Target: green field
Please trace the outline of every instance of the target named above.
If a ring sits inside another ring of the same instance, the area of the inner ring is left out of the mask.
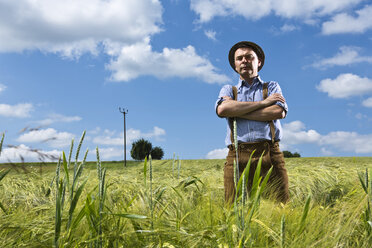
[[[289,175],[291,201],[285,206],[262,197],[254,208],[253,199],[249,198],[243,209],[225,206],[223,196],[223,170],[224,160],[186,160],[178,161],[168,160],[152,161],[152,174],[149,163],[144,171],[144,162],[129,161],[125,169],[122,163],[102,162],[101,170],[97,170],[97,162],[86,163],[73,189],[74,162],[69,165],[68,177],[61,163],[59,185],[55,181],[57,163],[0,165],[2,174],[10,168],[10,172],[0,180],[0,247],[52,247],[56,244],[61,247],[273,247],[372,247],[372,221],[368,200],[371,204],[371,177],[367,179],[370,183],[366,185],[366,167],[372,172],[372,157],[356,157],[354,158],[297,158],[285,159]],[[364,183],[365,190],[362,186],[358,173]]]

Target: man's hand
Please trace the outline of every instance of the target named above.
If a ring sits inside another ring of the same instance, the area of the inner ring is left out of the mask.
[[[223,96],[225,97],[221,97],[226,101],[227,100],[234,100],[232,98],[228,96]]]
[[[269,96],[264,100],[263,99],[263,103],[266,105],[264,106],[270,106],[274,104],[278,101],[284,103],[285,103],[285,99],[282,95],[278,93],[275,93]]]
[[[230,96],[223,96],[224,101],[217,107],[217,115],[221,117],[236,117],[248,119],[255,120],[251,115],[246,115],[257,110],[263,110],[265,115],[264,117],[265,119],[269,118],[270,120],[282,118],[282,114],[283,110],[281,107],[277,106],[280,109],[273,108],[269,108],[273,106],[277,101],[284,103],[285,101],[284,97],[278,93],[274,93],[262,101],[252,102],[242,102],[233,100]],[[257,112],[258,116],[260,122],[261,120],[261,112]],[[279,110],[280,112],[280,118],[278,113],[275,113]],[[264,111],[264,110],[269,107],[268,111]],[[272,110],[277,110],[274,114]],[[269,116],[266,114],[269,113]]]

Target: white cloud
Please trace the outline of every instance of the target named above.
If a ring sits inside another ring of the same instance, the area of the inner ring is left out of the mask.
[[[284,24],[280,29],[281,31],[287,33],[287,32],[291,32],[299,29],[300,28],[294,25],[288,24]]]
[[[46,151],[42,150],[36,150],[29,147],[23,144],[20,145],[16,147],[12,147],[4,148],[2,151],[0,158],[0,162],[4,163],[9,161],[14,162],[22,162],[22,157],[24,161],[31,162],[43,161],[46,162],[52,162],[56,160],[52,158],[57,158],[61,155],[61,151],[55,150]]]
[[[149,133],[144,133],[140,130],[132,129],[127,130],[126,135],[127,140],[126,141],[127,145],[131,144],[132,143],[136,140],[142,138],[149,139],[153,139],[161,141],[166,134],[165,130],[156,126],[155,126],[152,131],[148,132]],[[103,135],[96,136],[93,140],[94,143],[100,145],[123,145],[124,143],[124,134],[122,131],[119,135],[115,131],[105,130],[104,131]]]
[[[371,97],[367,99],[362,102],[362,105],[366,107],[372,108],[372,97]]]
[[[85,52],[96,54],[98,45],[113,42],[124,44],[130,44],[143,38],[161,31],[160,25],[163,21],[161,16],[163,10],[160,2],[156,0],[130,0],[126,1],[118,0],[67,0],[63,1],[55,0],[19,0],[17,1],[0,1],[0,33],[2,38],[0,40],[0,51],[18,51],[38,49],[42,51],[51,52],[57,52],[70,57],[76,57]]]
[[[307,144],[312,144],[318,146],[322,155],[326,156],[330,156],[338,152],[347,152],[359,154],[372,154],[372,134],[359,134],[355,132],[338,131],[330,132],[327,134],[323,135],[312,129],[307,130],[305,124],[300,121],[294,121],[292,122],[283,124],[283,138],[280,143],[281,150],[296,150],[296,145]],[[226,158],[228,152],[227,148],[211,150],[206,156],[206,159],[222,159]]]
[[[93,138],[93,142],[96,144],[103,145],[123,145],[124,143],[124,134],[122,133],[118,136],[120,137],[113,137],[110,135],[100,135]],[[128,144],[130,143],[127,138],[127,142]]]
[[[163,8],[159,0],[68,0],[64,1],[56,0],[20,0],[18,1],[0,1],[0,52],[21,52],[27,50],[39,50],[43,52],[56,53],[69,58],[77,58],[86,52],[96,55],[103,51],[111,57],[111,62],[105,67],[113,73],[110,78],[114,81],[128,81],[143,75],[150,75],[160,78],[179,77],[183,78],[192,77],[210,83],[225,83],[230,80],[227,76],[219,73],[209,60],[197,54],[193,46],[188,46],[182,49],[173,49],[165,47],[161,53],[152,51],[149,37],[162,31],[162,18]]]
[[[12,105],[4,104],[0,104],[0,116],[10,117],[25,118],[30,116],[30,112],[33,111],[34,108],[32,104],[28,103],[20,103],[22,104]]]
[[[4,84],[0,84],[0,93],[6,89],[7,88]]]
[[[359,95],[367,94],[372,92],[372,79],[364,77],[362,78],[353,74],[348,73],[344,74],[340,74],[336,79],[325,79],[321,81],[319,85],[316,86],[317,89],[322,92],[328,93],[328,96],[334,98],[346,98]]]
[[[345,13],[340,13],[333,17],[331,21],[323,23],[322,28],[322,33],[326,35],[342,33],[362,33],[368,30],[368,29],[372,29],[372,5],[368,5],[361,9],[356,12],[357,16],[355,17]]]
[[[37,121],[35,122],[37,123],[44,126],[45,125],[50,125],[54,123],[61,122],[68,123],[82,120],[82,118],[78,116],[66,116],[59,114],[53,114],[49,116],[50,117],[43,120]]]
[[[212,65],[210,61],[196,54],[194,46],[188,46],[182,49],[176,49],[164,48],[162,53],[153,51],[148,39],[143,40],[145,41],[129,46],[122,47],[120,54],[105,67],[113,72],[111,80],[116,81],[128,81],[143,75],[150,75],[159,78],[164,78],[177,77],[186,78],[193,77],[209,83],[224,83],[231,80],[226,75],[218,74],[217,69]]]
[[[332,156],[334,153],[326,148],[322,147],[321,150],[321,154],[324,156]]]
[[[216,41],[216,32],[212,30],[205,30],[204,33],[208,38],[214,41]]]
[[[354,152],[358,154],[367,153],[372,153],[372,134],[366,134],[364,135],[353,132],[335,131],[337,132],[332,132],[322,137],[320,141],[320,145],[329,145],[341,151],[348,152]]]
[[[358,114],[355,114],[355,118],[359,120],[368,119],[368,116],[364,114],[360,113],[356,113]]]
[[[360,48],[357,47],[343,46],[341,47],[340,48],[340,52],[335,55],[334,57],[323,59],[318,62],[313,63],[312,67],[318,68],[322,68],[336,66],[342,66],[354,64],[363,62],[372,63],[372,56],[363,56],[359,54],[359,52]]]
[[[308,143],[314,143],[318,141],[321,137],[321,136],[317,131],[313,130],[311,130],[305,131],[305,124],[300,121],[293,121],[293,122],[285,124],[283,124],[283,142],[286,146],[290,145]]]
[[[110,160],[117,158],[123,158],[123,149],[121,148],[107,147],[109,148],[99,148],[99,152],[100,156],[101,159]]]
[[[280,17],[289,18],[298,18],[303,19],[307,22],[309,22],[314,18],[321,16],[329,15],[345,9],[362,1],[363,0],[341,0],[337,1],[307,0],[284,0],[280,1],[274,0],[260,0],[262,1],[250,0],[243,1],[235,0],[191,0],[191,9],[199,15],[199,22],[207,22],[218,16],[236,16],[238,15],[250,20],[256,20],[269,15],[272,13]]]
[[[208,153],[206,156],[206,159],[222,159],[226,158],[226,157],[228,153],[228,148],[223,148],[221,149],[216,149],[209,152]]]
[[[52,128],[47,128],[49,129],[34,130],[21,135],[17,140],[18,142],[31,143],[47,142],[50,146],[59,148],[60,147],[65,147],[70,145],[71,144],[71,140],[76,136],[72,134],[67,132],[59,132]]]
[[[300,121],[296,121],[283,125],[283,138],[281,142],[285,146],[289,148],[294,145],[303,144],[315,144],[321,147],[321,152],[325,155],[330,155],[334,153],[329,149],[345,152],[352,152],[360,154],[372,153],[372,134],[359,134],[355,132],[351,132],[339,131],[331,132],[325,135],[320,135],[317,131],[313,130],[305,130],[305,125]]]

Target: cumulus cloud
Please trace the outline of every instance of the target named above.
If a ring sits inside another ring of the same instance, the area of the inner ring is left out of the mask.
[[[369,108],[372,108],[372,97],[371,97],[367,99],[362,102],[362,105]]]
[[[36,143],[45,142],[52,147],[57,147],[57,148],[69,146],[71,144],[71,140],[76,136],[72,134],[67,132],[59,132],[53,128],[49,128],[47,129],[34,130],[23,134],[17,139],[18,142],[29,143]]]
[[[312,65],[313,67],[322,69],[323,68],[335,66],[342,66],[354,64],[363,62],[372,63],[372,56],[363,56],[359,54],[360,48],[357,47],[343,46],[339,48],[340,52],[336,54],[336,55],[330,58],[322,59],[321,60],[316,62]]]
[[[209,152],[208,153],[206,156],[206,159],[222,159],[226,158],[226,157],[228,153],[228,148],[223,148],[221,149],[216,149]]]
[[[139,130],[130,128],[132,129],[127,130],[126,136],[127,140],[127,144],[131,144],[132,143],[136,140],[142,138],[149,139],[153,139],[161,141],[166,134],[165,130],[156,126],[155,126],[152,131],[145,133]],[[103,134],[97,136],[93,138],[93,142],[96,144],[103,145],[123,145],[124,141],[124,134],[122,131],[119,135],[115,131],[105,130],[104,130]]]
[[[204,33],[208,38],[214,41],[216,41],[216,32],[212,30],[205,30]]]
[[[294,25],[288,24],[284,24],[280,29],[281,32],[285,32],[285,33],[294,31],[299,29],[300,28]]]
[[[361,134],[354,132],[338,131],[330,132],[327,134],[321,134],[315,130],[311,129],[307,129],[305,124],[298,120],[292,122],[283,124],[283,138],[280,143],[281,150],[295,150],[296,145],[307,144],[312,144],[318,146],[322,155],[326,156],[330,156],[337,152],[349,152],[359,154],[368,154],[372,153],[372,134]],[[227,147],[220,149],[216,149],[211,151],[206,155],[206,159],[222,159],[226,158],[228,151]]]
[[[0,162],[4,163],[9,161],[14,162],[21,162],[25,161],[32,162],[42,161],[47,162],[52,162],[61,155],[61,151],[55,150],[51,150],[47,151],[43,150],[36,150],[29,147],[23,144],[20,145],[16,147],[8,147],[3,149],[0,158]]]
[[[347,98],[353,96],[362,95],[367,94],[372,92],[372,79],[364,77],[360,77],[356,75],[349,73],[344,74],[340,74],[337,78],[333,79],[325,79],[321,81],[319,85],[316,86],[317,89],[322,92],[328,93],[328,96],[334,98]]]
[[[6,89],[7,87],[4,85],[0,83],[0,93]]]
[[[338,14],[331,19],[333,20],[323,23],[322,28],[322,33],[326,35],[344,33],[362,33],[372,28],[372,5],[366,5],[364,8],[356,11],[356,16],[352,16],[346,13],[342,13]]]
[[[59,122],[68,123],[82,120],[82,118],[78,116],[66,116],[59,114],[53,114],[48,117],[48,118],[38,121],[35,122],[43,126],[45,126],[50,125],[54,123],[61,123]]]
[[[368,116],[364,114],[360,113],[356,113],[358,114],[355,114],[355,118],[359,120],[361,120],[365,119],[369,120]]]
[[[296,121],[283,125],[283,139],[281,142],[284,146],[289,147],[299,144],[315,144],[321,147],[321,152],[325,155],[331,155],[331,148],[339,151],[346,152],[353,152],[359,154],[366,154],[372,152],[372,134],[359,134],[355,132],[336,131],[323,135],[314,130],[306,130],[305,124],[300,121]]]
[[[324,156],[332,156],[334,153],[326,148],[322,147],[321,150],[321,154]]]
[[[0,31],[1,35],[0,46],[0,51],[18,51],[38,49],[42,51],[51,52],[57,52],[67,56],[79,56],[85,52],[96,54],[98,45],[108,42],[115,42],[125,44],[130,44],[143,38],[161,31],[160,25],[162,22],[162,7],[160,2],[156,0],[134,0],[130,1],[112,0],[68,0],[64,1],[54,0],[20,0],[18,1],[0,1]]]
[[[184,78],[194,77],[209,83],[224,83],[231,80],[225,75],[219,74],[217,70],[208,59],[202,57],[196,54],[195,48],[192,45],[182,49],[174,49],[164,48],[161,53],[153,51],[148,38],[143,41],[130,46],[126,46],[122,48],[119,55],[108,64],[106,68],[113,72],[111,79],[114,81],[128,81],[143,75],[150,75],[159,78],[179,77]]]
[[[110,160],[116,158],[122,158],[123,156],[123,149],[121,148],[110,147],[106,148],[99,148],[100,158],[107,160]]]
[[[21,104],[12,105],[4,104],[0,104],[0,116],[10,117],[25,118],[30,116],[30,112],[33,111],[34,108],[32,104],[28,103],[19,103]]]
[[[316,131],[311,129],[306,131],[305,130],[305,124],[300,121],[294,121],[290,123],[283,124],[283,140],[282,140],[286,145],[290,145],[308,143],[314,143],[318,141],[321,137],[321,135]]]
[[[284,0],[280,1],[272,0],[263,0],[259,1],[251,0],[244,1],[234,0],[191,0],[191,9],[199,15],[199,22],[207,22],[218,16],[236,16],[238,15],[250,20],[257,20],[273,13],[279,17],[290,18],[300,18],[306,21],[322,16],[329,15],[355,5],[363,0],[351,0],[329,1],[297,0]]]
[[[19,52],[27,50],[39,50],[45,52],[56,53],[69,58],[77,58],[86,52],[97,56],[100,52],[108,54],[112,61],[105,67],[112,72],[111,79],[115,81],[127,81],[145,75],[154,76],[160,78],[179,77],[183,78],[190,77],[197,78],[208,83],[224,83],[229,81],[228,77],[219,73],[209,60],[197,54],[194,47],[190,46],[180,49],[164,48],[161,53],[153,51],[150,42],[151,36],[162,31],[162,18],[163,8],[159,0],[68,0],[64,1],[54,0],[20,0],[18,1],[0,1],[0,52]]]
[[[322,145],[329,145],[341,151],[348,152],[354,152],[358,154],[372,153],[372,134],[360,134],[353,132],[335,131],[337,132],[332,132],[322,137],[319,143]]]

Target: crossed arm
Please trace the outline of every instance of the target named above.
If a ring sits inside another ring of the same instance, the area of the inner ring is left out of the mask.
[[[217,114],[222,117],[235,117],[252,120],[259,121],[268,121],[285,118],[285,112],[282,107],[275,104],[278,101],[284,103],[285,101],[284,97],[278,93],[274,93],[262,101],[254,102],[243,102],[232,100],[232,98],[227,96],[223,97],[225,99],[217,108]]]

